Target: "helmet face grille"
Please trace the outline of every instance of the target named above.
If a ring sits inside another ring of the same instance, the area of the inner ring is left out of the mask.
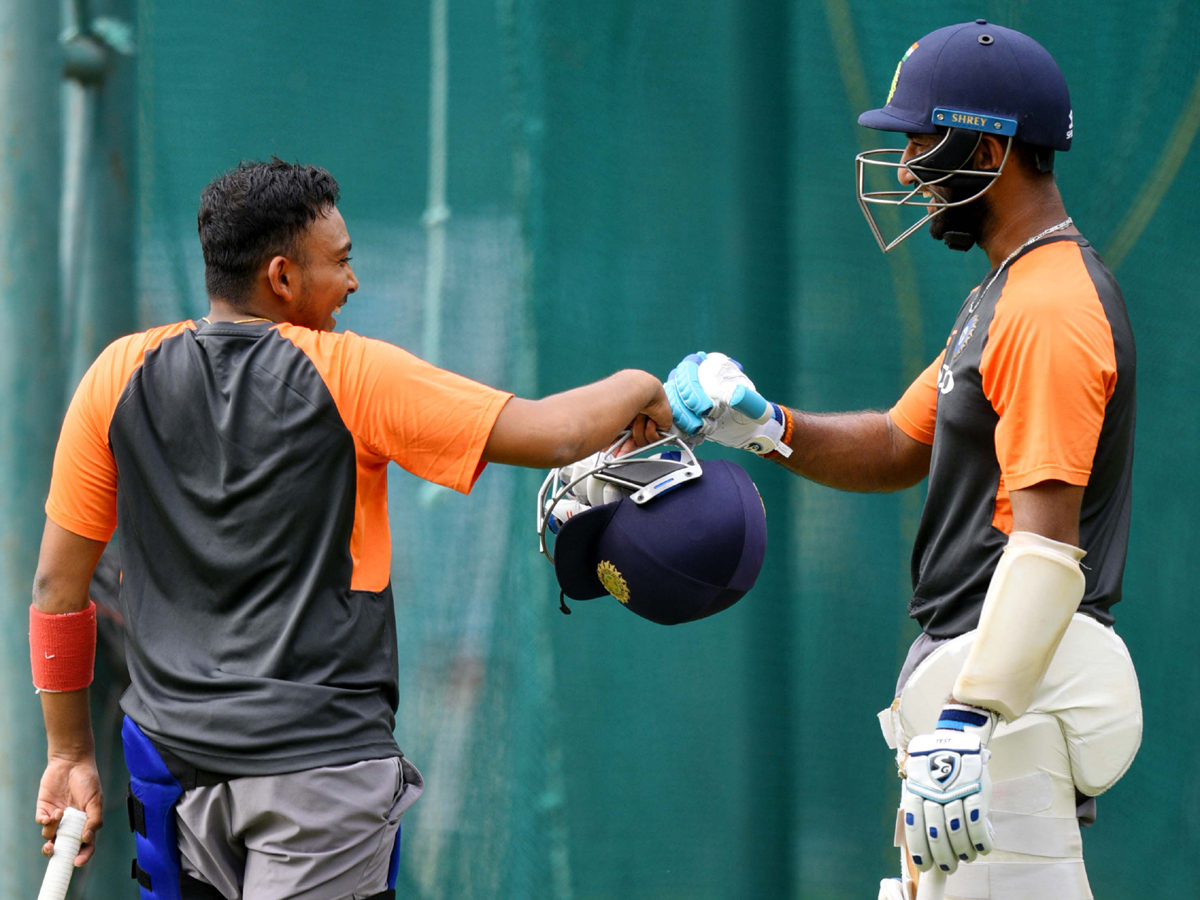
[[[688,439],[674,432],[627,455],[616,455],[631,432],[625,430],[607,449],[570,466],[552,469],[545,478],[537,496],[537,526],[539,549],[550,561],[554,562],[546,534],[557,534],[568,518],[580,512],[630,495],[636,504],[644,504],[682,483],[700,476],[702,470]]]
[[[1002,172],[1011,152],[1013,138],[1008,135],[1003,159],[996,170],[975,170],[968,166],[982,138],[982,132],[963,128],[949,128],[939,143],[925,153],[902,163],[904,150],[888,148],[866,151],[856,155],[856,187],[857,199],[874,237],[883,252],[889,252],[947,208],[961,206],[975,201],[990,189]],[[911,186],[888,190],[866,190],[867,171],[884,169],[891,177],[897,177],[901,169],[907,170],[914,180]],[[920,209],[924,214],[914,223],[905,228],[892,211],[884,210],[882,224],[874,209],[880,207],[903,207]],[[885,229],[896,236],[889,239],[884,233]]]

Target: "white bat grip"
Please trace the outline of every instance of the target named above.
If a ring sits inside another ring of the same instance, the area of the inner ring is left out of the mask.
[[[83,811],[70,807],[65,810],[59,823],[54,841],[53,854],[48,863],[46,872],[37,900],[65,900],[66,895],[74,867],[74,860],[80,849],[82,834],[86,820],[86,815]]]
[[[947,875],[936,867],[920,874],[918,882],[917,900],[943,900],[945,894]]]

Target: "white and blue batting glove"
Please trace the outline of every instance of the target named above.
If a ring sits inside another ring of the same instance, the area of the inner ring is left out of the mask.
[[[902,795],[902,806],[908,851],[919,870],[926,871],[934,867],[946,873],[953,873],[960,862],[969,862],[993,849],[994,839],[988,818],[992,790],[988,767],[990,752],[986,746],[996,723],[995,713],[955,703],[943,708],[935,732],[914,737],[909,744]]]
[[[700,435],[723,445],[744,449],[763,456],[776,450],[783,456],[791,456],[791,449],[783,440],[786,424],[784,413],[778,405],[767,401],[759,394],[739,363],[724,354],[699,352],[687,356],[673,369],[664,385],[677,427],[688,435]]]

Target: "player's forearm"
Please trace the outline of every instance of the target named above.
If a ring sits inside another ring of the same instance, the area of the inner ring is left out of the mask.
[[[81,760],[94,756],[94,742],[89,709],[89,689],[60,692],[41,691],[40,695],[47,737],[48,757]]]
[[[34,658],[34,683],[43,689],[40,693],[50,756],[71,759],[90,758],[94,753],[86,684],[91,681],[95,647],[95,617],[78,619],[90,607],[89,584],[96,565],[106,543],[75,535],[47,518],[32,592],[33,606],[30,636]],[[62,622],[47,632],[42,630],[48,621],[59,618],[76,622],[72,630],[61,631]],[[37,661],[44,656],[51,670],[41,671]],[[34,628],[34,615],[42,624]]]
[[[484,458],[490,461],[539,468],[548,468],[569,464],[609,445],[636,416],[659,402],[666,414],[664,428],[669,424],[669,412],[661,383],[651,374],[638,370],[623,370],[603,380],[538,400],[511,399],[499,416],[484,451]]]
[[[565,438],[552,465],[565,465],[589,455],[610,445],[622,430],[629,426],[633,419],[658,401],[667,415],[661,424],[664,433],[670,426],[670,418],[662,385],[658,378],[643,370],[627,369],[618,372],[603,380],[552,396],[537,402],[544,404],[542,412],[548,422],[556,422],[555,430]]]
[[[886,413],[871,411],[830,414],[817,414],[791,410],[794,425],[790,443],[794,451],[790,457],[777,461],[806,478],[842,490],[866,492],[885,492],[899,490],[916,484],[928,474],[930,449],[900,432]]]
[[[89,602],[88,581],[73,571],[50,571],[40,567],[35,576],[32,597],[34,607],[40,612],[48,614],[61,614],[77,612],[87,607]]]
[[[47,737],[49,756],[70,759],[84,759],[94,754],[94,745],[89,712],[88,689],[58,692],[46,691],[40,692]],[[35,579],[33,595],[34,607],[38,612],[51,615],[60,615],[78,612],[88,606],[87,582],[70,567],[52,568],[40,568]]]

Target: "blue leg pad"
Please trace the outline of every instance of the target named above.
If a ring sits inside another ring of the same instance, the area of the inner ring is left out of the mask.
[[[122,737],[126,762],[131,781],[131,817],[133,821],[137,854],[133,875],[139,881],[142,900],[181,900],[180,877],[180,859],[174,808],[183,791],[179,782],[171,773],[151,741],[131,719],[125,717],[122,727]]]

